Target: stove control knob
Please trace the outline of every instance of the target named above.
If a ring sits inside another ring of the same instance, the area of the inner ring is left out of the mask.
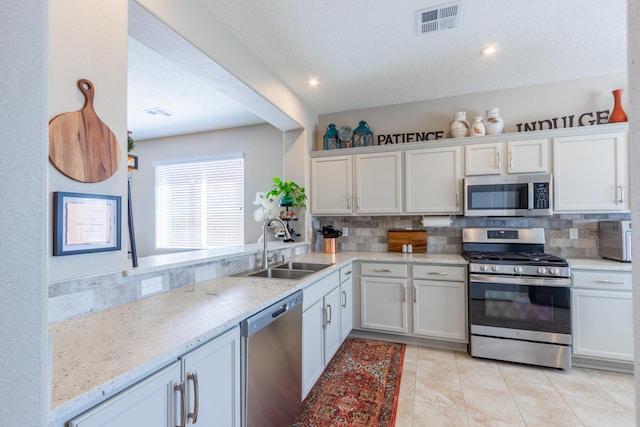
[[[558,268],[551,268],[549,271],[550,274],[553,275],[559,275],[560,272]]]
[[[500,268],[499,265],[492,265],[491,270],[495,272],[499,271]]]
[[[489,266],[487,265],[482,265],[480,268],[481,271],[487,271],[489,270]]]
[[[514,268],[514,272],[517,273],[522,273],[524,270],[522,266],[517,266],[515,267]]]
[[[538,274],[545,274],[547,273],[547,269],[544,267],[539,267],[537,270]]]

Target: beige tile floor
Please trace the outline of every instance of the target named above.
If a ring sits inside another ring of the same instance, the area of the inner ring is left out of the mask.
[[[501,426],[553,427],[557,426],[616,427],[635,426],[634,393],[634,375],[593,369],[576,368],[566,371],[472,358],[468,354],[408,345],[406,350],[395,427]]]

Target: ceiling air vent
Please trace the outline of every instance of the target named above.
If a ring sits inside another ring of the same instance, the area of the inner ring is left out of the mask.
[[[155,107],[150,109],[144,110],[144,112],[150,115],[161,115],[169,117],[173,116],[173,113],[170,112],[159,107]]]
[[[461,1],[457,1],[420,10],[416,12],[417,34],[422,35],[448,29],[452,29],[459,26],[459,18],[461,10]]]

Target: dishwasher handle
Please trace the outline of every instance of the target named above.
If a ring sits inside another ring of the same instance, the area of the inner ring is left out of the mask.
[[[275,311],[271,314],[271,317],[274,319],[278,317],[284,313],[288,310],[287,304],[285,304],[281,306],[281,308]]]
[[[276,321],[294,308],[302,305],[303,297],[303,291],[298,291],[281,300],[265,309],[246,319],[241,322],[241,336],[246,337],[251,336]]]

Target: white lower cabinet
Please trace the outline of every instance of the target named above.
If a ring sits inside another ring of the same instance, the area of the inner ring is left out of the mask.
[[[152,425],[162,427],[179,425],[179,403],[175,404],[182,398],[180,392],[174,389],[181,384],[180,377],[181,366],[178,361],[132,386],[110,399],[100,404],[81,415],[69,421],[69,427],[119,427]]]
[[[408,330],[407,275],[408,267],[404,264],[378,263],[361,263],[361,278],[360,282],[361,304],[361,327],[365,329],[406,334]]]
[[[70,421],[68,427],[133,427],[146,426],[171,427],[194,423],[197,408],[197,422],[202,425],[240,426],[240,329],[236,327],[184,356],[184,357],[125,390]]]
[[[361,329],[463,343],[467,343],[467,300],[466,267],[460,266],[428,264],[418,264],[413,266],[411,275],[407,264],[381,263],[361,263],[360,291],[361,301]]]
[[[413,334],[431,338],[462,342],[467,343],[467,294],[464,267],[434,266],[414,266],[413,273]],[[429,279],[419,279],[415,277],[425,277]]]
[[[341,268],[340,271],[340,315],[341,343],[345,340],[353,328],[353,291],[352,266],[350,263],[349,265]]]
[[[187,396],[188,420],[187,424],[196,424],[206,426],[240,426],[240,387],[240,341],[237,328],[199,347],[181,358],[183,362],[183,377]],[[196,407],[198,408],[196,417]]]
[[[622,362],[633,362],[634,358],[633,343],[633,307],[631,285],[631,272],[593,271],[573,271],[573,286],[571,290],[573,350],[573,354],[579,357]]]
[[[341,298],[339,278],[339,273],[337,271],[309,286],[303,290],[303,311],[302,321],[303,341],[302,396],[303,400],[315,383],[330,360],[342,343],[340,318],[341,312]]]

